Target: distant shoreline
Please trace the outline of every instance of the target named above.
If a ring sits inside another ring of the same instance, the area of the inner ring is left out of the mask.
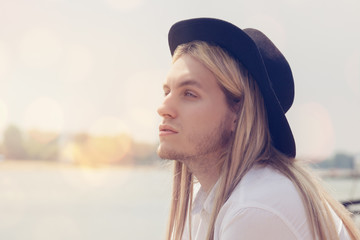
[[[330,169],[313,169],[313,170],[319,177],[324,178],[360,178],[360,170],[350,169],[332,168]]]
[[[152,169],[156,168],[161,169],[167,169],[169,164],[166,163],[162,164],[162,163],[150,165],[134,164],[103,164],[99,163],[89,164],[74,163],[70,162],[54,160],[55,161],[43,160],[13,159],[4,159],[0,161],[0,170],[5,169],[14,169],[18,170],[23,169],[47,169],[51,168],[72,169],[70,168],[76,169],[80,168],[87,169],[135,169],[133,168],[140,169]]]

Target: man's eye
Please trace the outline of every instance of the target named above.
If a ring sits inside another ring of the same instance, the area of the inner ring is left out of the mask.
[[[185,91],[184,95],[187,96],[192,97],[196,97],[194,98],[198,97],[193,93],[190,91]]]

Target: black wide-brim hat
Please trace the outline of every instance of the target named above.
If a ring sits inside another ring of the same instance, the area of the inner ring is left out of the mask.
[[[273,146],[281,152],[290,157],[295,157],[296,153],[295,141],[290,127],[285,114],[292,105],[294,98],[294,83],[292,73],[289,65],[286,59],[274,44],[261,31],[254,29],[246,29],[242,30],[236,26],[228,22],[222,20],[209,18],[197,18],[182,21],[175,23],[171,28],[168,35],[168,39],[171,53],[173,55],[175,50],[178,45],[195,41],[204,41],[221,47],[236,60],[242,63],[253,77],[257,83],[264,99],[265,107],[267,111],[268,122]]]

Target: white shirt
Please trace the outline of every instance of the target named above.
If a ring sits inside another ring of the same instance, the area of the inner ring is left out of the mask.
[[[270,167],[261,167],[257,166],[250,170],[243,178],[221,209],[216,220],[214,234],[214,240],[234,240],[238,239],[251,240],[262,240],[266,239],[287,240],[308,240],[312,239],[311,232],[307,218],[305,208],[299,194],[291,181],[279,172]],[[216,184],[208,195],[200,188],[195,198],[191,212],[192,222],[192,240],[202,240],[206,238],[209,223],[214,203]],[[333,212],[333,215],[340,240],[351,240],[341,220]],[[186,223],[182,240],[189,240],[189,233],[188,224]]]

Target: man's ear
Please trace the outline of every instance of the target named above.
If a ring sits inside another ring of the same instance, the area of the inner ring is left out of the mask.
[[[233,100],[232,107],[231,105],[232,111],[234,111],[235,113],[239,113],[239,112],[242,106],[242,101],[240,100]]]
[[[231,126],[231,131],[234,132],[235,132],[237,126],[238,120],[238,116],[237,112],[232,112],[231,117],[232,117]]]
[[[239,116],[238,115],[242,106],[240,102],[241,101],[237,101],[232,107],[232,111],[231,111],[232,113],[231,115],[232,119],[231,126],[231,130],[233,133],[236,129],[238,121]]]

